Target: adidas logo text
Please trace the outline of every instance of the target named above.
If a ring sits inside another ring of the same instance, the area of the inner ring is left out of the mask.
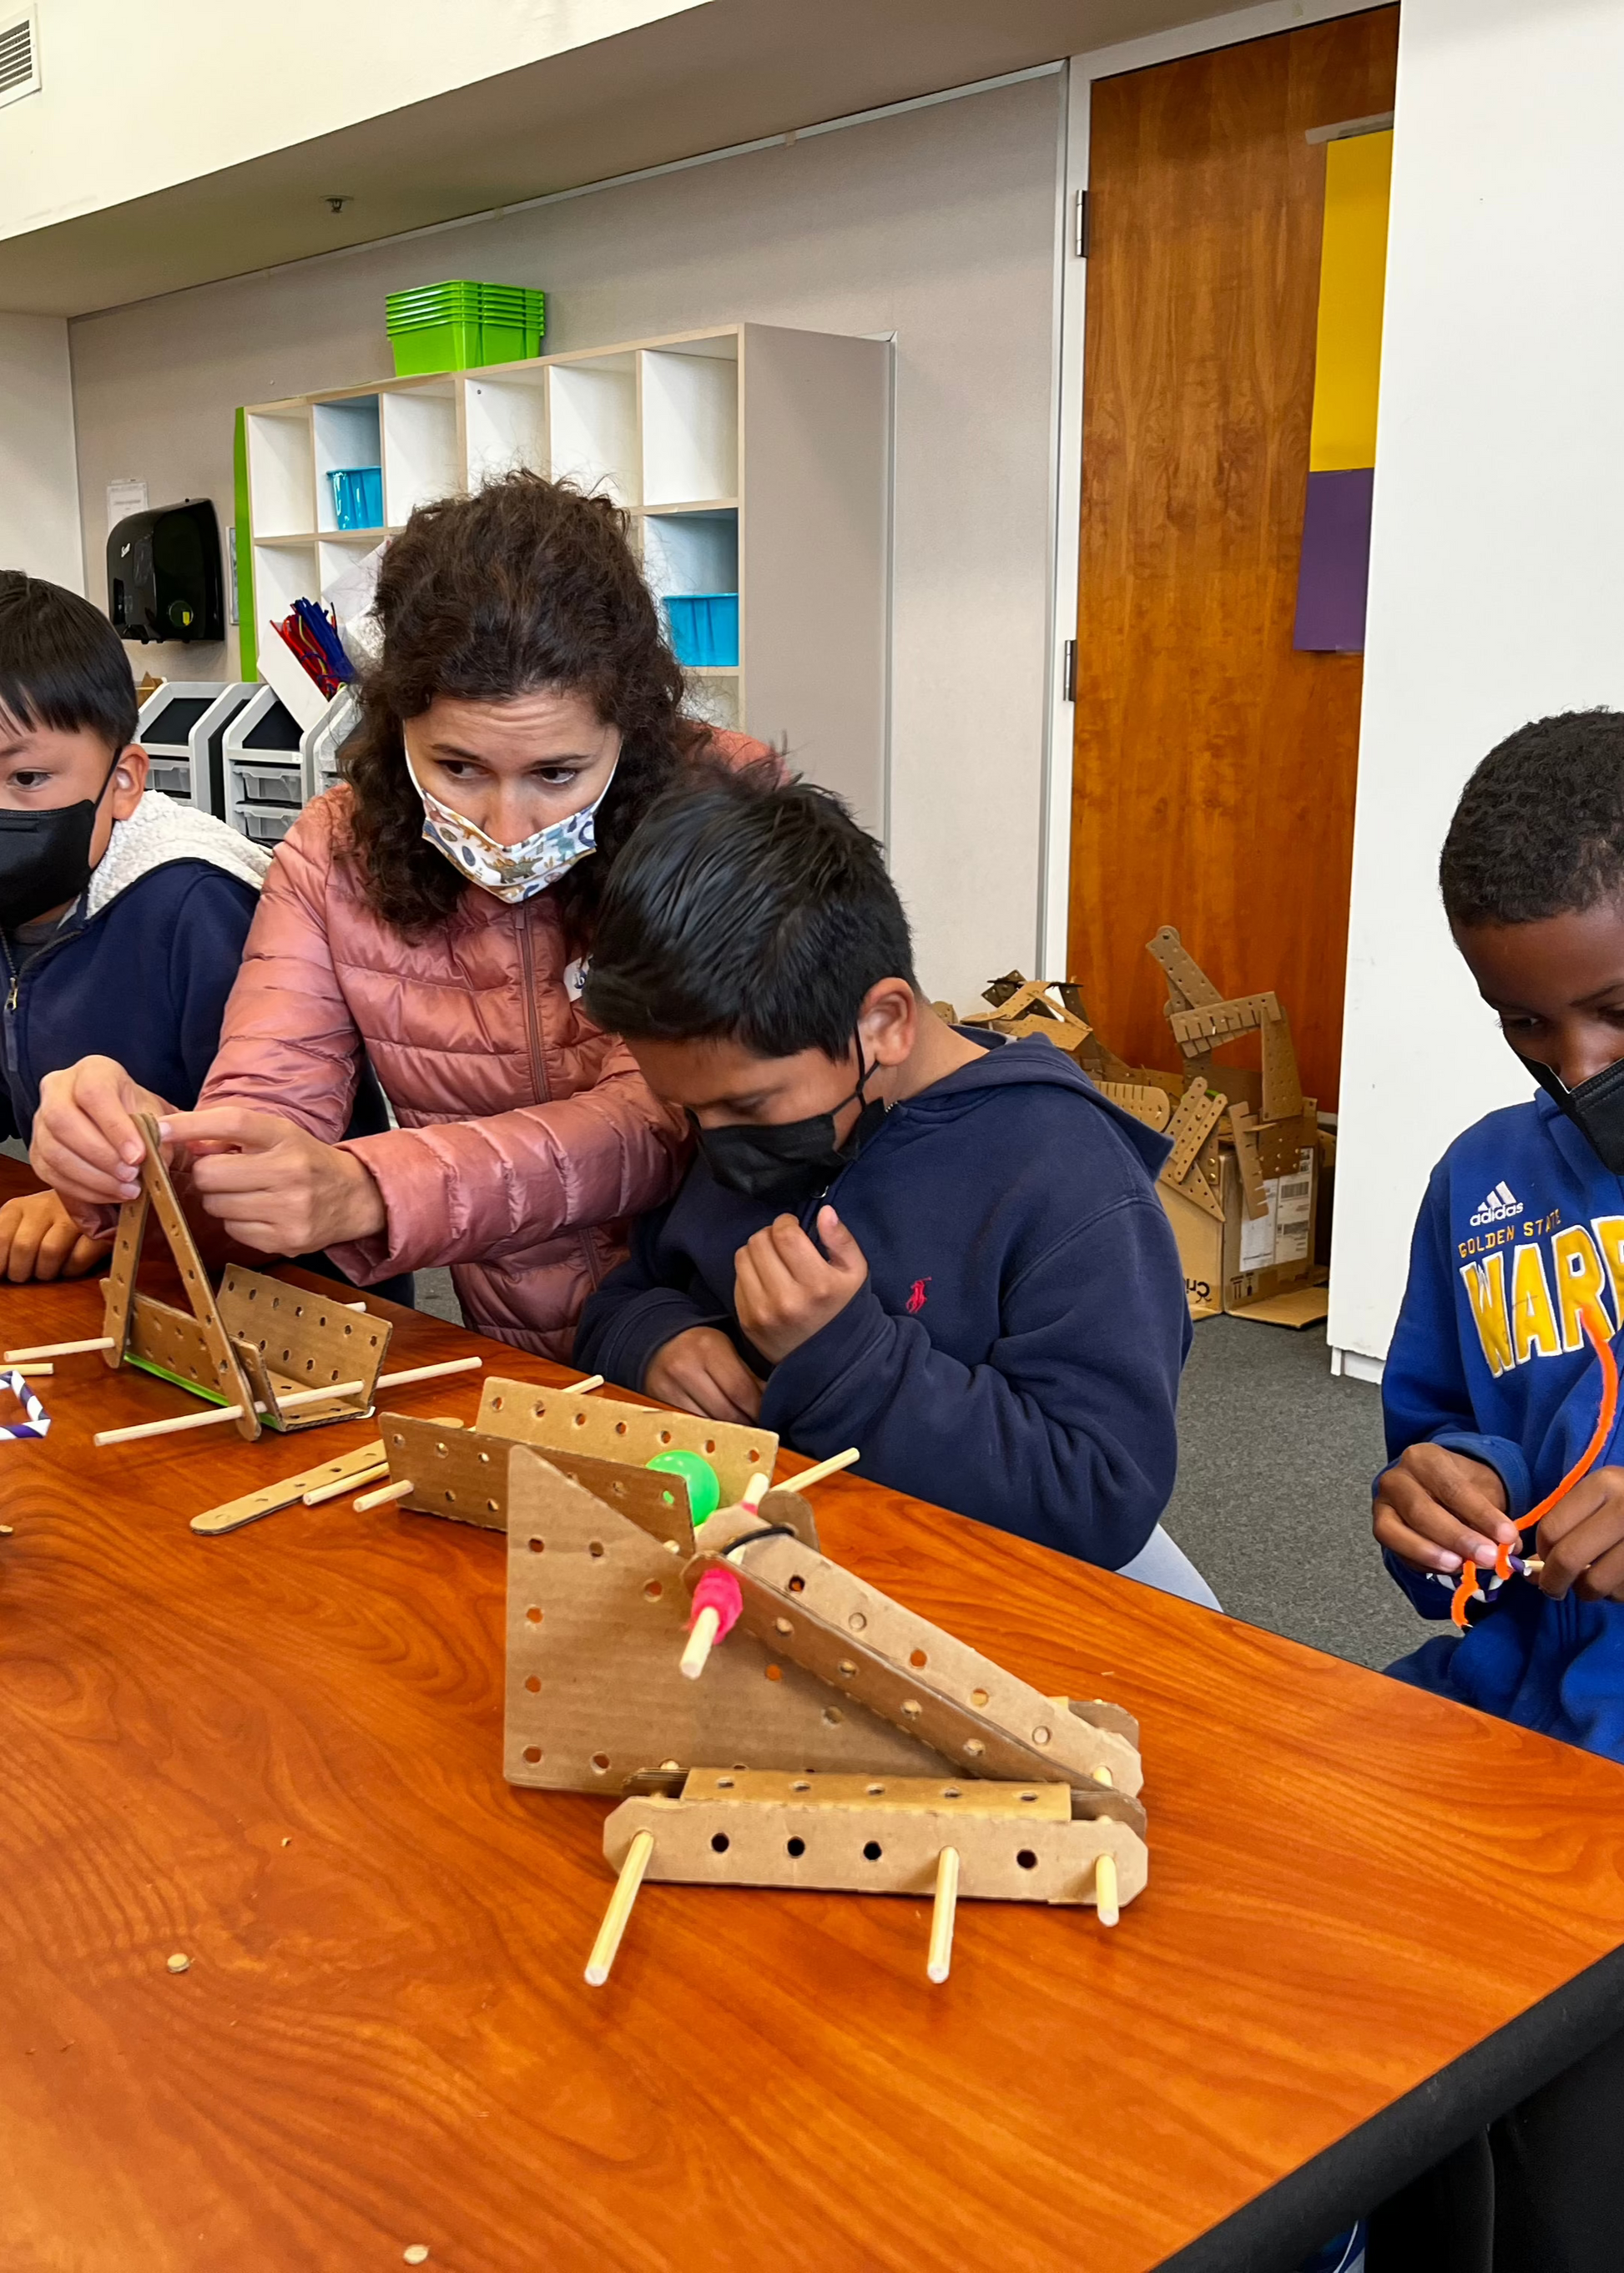
[[[1522,1204],[1503,1179],[1485,1198],[1469,1220],[1472,1227],[1479,1227],[1507,1219],[1521,1212]]]

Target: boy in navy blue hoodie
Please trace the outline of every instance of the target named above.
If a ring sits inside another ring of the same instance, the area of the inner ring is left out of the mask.
[[[0,574],[0,980],[4,1053],[0,1099],[0,1136],[28,1139],[43,1077],[93,1054],[116,1057],[141,1085],[181,1106],[193,1105],[217,1046],[223,1007],[236,976],[269,856],[218,821],[147,790],[147,756],[134,741],[138,706],[128,660],[109,622],[89,603],[63,589],[10,570]],[[51,1191],[12,1199],[0,1209],[0,1274],[13,1281],[87,1272],[107,1249],[84,1235]]]
[[[1101,1098],[1072,1061],[1042,1039],[1002,1043],[948,1027],[918,995],[906,923],[877,846],[825,792],[734,778],[676,795],[647,815],[617,860],[598,922],[584,1001],[596,1020],[625,1037],[655,1091],[690,1113],[698,1153],[675,1200],[636,1226],[631,1256],[586,1304],[575,1348],[575,1362],[710,1418],[759,1419],[803,1452],[822,1457],[854,1444],[872,1479],[1095,1563],[1212,1600],[1157,1521],[1175,1480],[1177,1388],[1190,1333],[1181,1266],[1154,1183],[1166,1142]]]

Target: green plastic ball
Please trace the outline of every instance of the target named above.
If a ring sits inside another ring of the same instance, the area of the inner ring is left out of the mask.
[[[705,1522],[721,1504],[721,1486],[716,1472],[709,1461],[697,1452],[678,1449],[660,1452],[645,1464],[650,1469],[680,1476],[687,1484],[691,1518],[695,1526]]]

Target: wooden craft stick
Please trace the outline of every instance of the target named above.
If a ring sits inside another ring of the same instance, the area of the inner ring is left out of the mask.
[[[312,1508],[372,1484],[388,1474],[387,1465],[387,1461],[354,1474],[312,1487],[301,1494],[303,1504]]]
[[[1096,1859],[1094,1873],[1094,1891],[1099,1921],[1103,1926],[1115,1927],[1119,1922],[1118,1885],[1116,1860],[1110,1853],[1101,1853]]]
[[[354,1489],[355,1481],[377,1474],[386,1457],[381,1439],[207,1511],[192,1519],[191,1529],[205,1536],[219,1536],[298,1503],[304,1492],[336,1482],[342,1488]]]
[[[943,1984],[949,1978],[959,1874],[959,1857],[957,1849],[950,1846],[942,1850],[938,1859],[927,1968],[928,1978],[934,1984]]]
[[[355,1511],[364,1512],[393,1501],[405,1498],[415,1488],[411,1479],[403,1479],[361,1495],[354,1502]]]
[[[285,1412],[327,1399],[357,1395],[365,1391],[365,1382],[358,1379],[296,1392],[284,1395],[278,1392],[277,1403],[279,1410]],[[270,1409],[260,1405],[257,1409],[263,1413]]]
[[[6,1350],[4,1361],[8,1364],[33,1360],[46,1360],[82,1354],[105,1351],[115,1347],[114,1337],[104,1336],[51,1345]]]
[[[93,1444],[101,1447],[165,1436],[240,1419],[244,1409],[239,1405],[229,1405],[146,1423],[99,1432],[93,1437]]]
[[[641,1830],[633,1837],[585,1969],[587,1984],[599,1987],[606,1983],[654,1847],[653,1835],[646,1830]]]
[[[374,1385],[376,1391],[407,1385],[426,1380],[481,1368],[484,1359],[477,1355],[466,1357],[380,1376]]]
[[[680,1662],[680,1672],[688,1680],[696,1680],[700,1677],[719,1630],[720,1616],[716,1609],[708,1607],[700,1610],[695,1618]]]
[[[838,1472],[854,1464],[861,1456],[859,1449],[852,1446],[802,1473],[786,1479],[774,1488],[778,1490],[794,1492],[802,1491]]]

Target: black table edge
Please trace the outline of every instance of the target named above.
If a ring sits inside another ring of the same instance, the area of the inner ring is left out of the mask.
[[[1605,1957],[1192,2242],[1162,2262],[1157,2273],[1294,2273],[1306,2255],[1624,2027],[1624,1947]],[[1335,2063],[1336,2047],[1327,2046],[1327,2064]]]

